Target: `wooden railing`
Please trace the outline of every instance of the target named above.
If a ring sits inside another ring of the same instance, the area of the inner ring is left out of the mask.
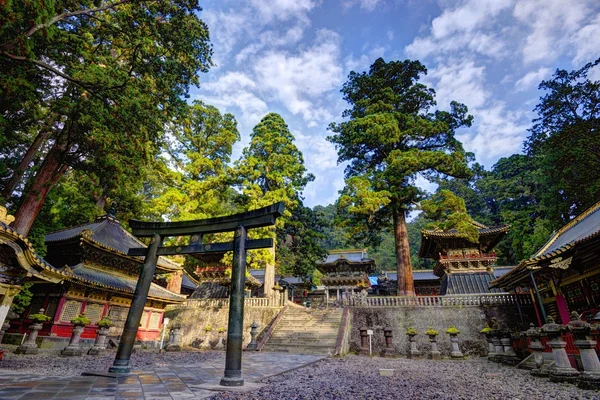
[[[425,296],[391,296],[381,297],[349,298],[348,305],[354,307],[423,307],[446,306],[470,306],[493,305],[516,305],[518,303],[522,305],[527,305],[531,304],[531,299],[528,295],[512,294],[470,294],[466,295]]]
[[[229,298],[225,298],[221,299],[189,299],[181,305],[173,306],[169,308],[192,308],[199,307],[197,308],[217,307],[221,308],[229,306]],[[283,305],[278,301],[273,302],[268,298],[244,298],[244,305],[247,307],[280,307]]]

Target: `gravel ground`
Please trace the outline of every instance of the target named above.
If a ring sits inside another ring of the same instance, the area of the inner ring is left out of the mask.
[[[268,385],[257,391],[241,394],[221,393],[210,398],[223,400],[304,399],[434,399],[561,399],[600,399],[600,392],[580,390],[575,385],[551,383],[546,379],[533,377],[526,371],[493,363],[483,359],[468,359],[463,361],[443,360],[439,361],[373,358],[349,356],[341,359],[333,358],[324,360],[306,367],[264,380]],[[379,375],[379,368],[395,370],[392,377]]]
[[[67,376],[80,376],[82,371],[107,371],[113,363],[116,354],[115,350],[109,351],[105,354],[100,356],[66,357],[59,357],[57,351],[42,351],[37,355],[18,355],[13,353],[17,346],[3,345],[4,354],[3,359],[0,363],[0,372],[7,370],[38,375]],[[212,351],[159,352],[155,350],[136,350],[132,357],[132,363],[136,369],[149,369],[166,366],[178,366],[200,362],[218,357],[223,352]]]

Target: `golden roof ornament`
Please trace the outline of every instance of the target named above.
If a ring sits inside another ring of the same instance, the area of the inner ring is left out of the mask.
[[[11,223],[15,220],[15,217],[13,215],[9,215],[8,212],[7,208],[3,206],[0,206],[0,222],[5,223],[3,224],[8,225]]]

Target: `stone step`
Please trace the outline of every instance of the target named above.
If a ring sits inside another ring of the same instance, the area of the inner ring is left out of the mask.
[[[329,328],[318,328],[296,327],[279,327],[274,330],[273,334],[274,333],[279,331],[288,333],[301,332],[305,332],[325,334],[330,333],[337,333],[340,329],[335,327]]]
[[[269,346],[282,346],[287,347],[291,346],[298,347],[335,347],[337,341],[336,339],[322,340],[306,341],[306,342],[293,339],[271,338],[270,337],[269,342]]]
[[[283,346],[277,345],[268,346],[270,345],[265,345],[262,351],[281,352],[299,354],[323,354],[321,355],[333,354],[335,350],[335,346],[293,346],[287,345]]]
[[[281,337],[303,339],[311,339],[332,338],[337,338],[337,332],[329,332],[325,333],[319,332],[292,332],[276,331],[272,333],[271,337]]]

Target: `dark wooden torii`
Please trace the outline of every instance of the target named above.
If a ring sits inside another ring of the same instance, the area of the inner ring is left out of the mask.
[[[233,258],[225,370],[220,384],[224,386],[243,386],[244,382],[241,372],[243,329],[245,274],[246,266],[246,251],[252,249],[269,248],[273,246],[273,239],[265,239],[247,240],[247,230],[250,229],[275,225],[276,219],[283,214],[284,204],[280,202],[263,208],[235,215],[191,221],[171,222],[146,222],[133,220],[129,222],[133,235],[139,237],[152,237],[149,248],[131,248],[127,255],[134,256],[146,256],[140,274],[113,365],[108,371],[114,373],[129,373],[131,369],[130,360],[139,325],[159,255],[194,254],[233,251]],[[233,242],[202,244],[202,235],[234,231]],[[190,236],[190,243],[185,246],[161,247],[165,237]]]

